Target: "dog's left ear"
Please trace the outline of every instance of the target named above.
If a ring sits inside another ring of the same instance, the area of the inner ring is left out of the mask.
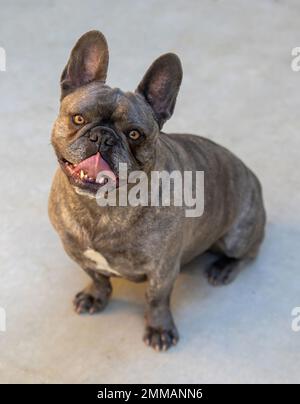
[[[167,53],[155,60],[146,73],[140,84],[138,86],[136,92],[142,95],[150,105],[153,110],[159,126],[161,128],[166,121],[172,116],[174,109],[178,92],[181,84],[183,72],[180,60],[177,55],[171,53]]]
[[[67,64],[62,73],[61,80],[62,98],[70,92],[81,86],[97,80],[104,83],[106,79],[109,57],[107,42],[103,34],[98,31],[94,30],[86,33],[77,41],[72,51]]]

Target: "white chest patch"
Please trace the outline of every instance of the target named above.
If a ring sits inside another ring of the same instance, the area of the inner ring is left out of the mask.
[[[84,252],[84,256],[86,257],[95,263],[98,270],[104,270],[111,273],[116,275],[121,276],[121,274],[117,271],[111,268],[104,256],[100,253],[90,248]]]

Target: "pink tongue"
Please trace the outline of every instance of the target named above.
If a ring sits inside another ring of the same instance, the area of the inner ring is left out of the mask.
[[[99,172],[104,170],[107,171],[112,172],[111,168],[109,166],[106,161],[102,158],[101,154],[99,152],[82,161],[76,166],[75,171],[76,172],[80,172],[80,170],[82,170],[86,173],[87,173],[89,177],[94,178],[96,178]]]

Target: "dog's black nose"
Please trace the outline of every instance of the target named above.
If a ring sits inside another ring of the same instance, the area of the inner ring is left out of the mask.
[[[116,143],[116,136],[113,130],[109,128],[98,126],[91,129],[88,134],[89,140],[94,143],[98,143],[99,147],[102,146],[111,147],[115,145]]]
[[[114,146],[116,143],[115,138],[114,138],[110,136],[105,136],[105,139],[104,137],[103,143],[107,146]]]
[[[97,142],[99,140],[99,136],[98,132],[91,130],[89,134],[89,139],[93,142]]]

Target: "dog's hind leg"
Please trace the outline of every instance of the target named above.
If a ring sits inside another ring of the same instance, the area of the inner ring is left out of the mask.
[[[225,255],[220,256],[213,264],[210,265],[206,271],[206,275],[209,283],[214,286],[219,286],[228,284],[232,282],[235,278],[245,263],[246,260],[232,258]]]
[[[223,246],[221,248],[218,244],[211,250],[215,252],[218,251],[217,258],[208,268],[206,271],[206,275],[209,283],[215,286],[227,285],[233,281],[244,266],[256,257],[259,248],[260,242],[256,244],[253,248],[241,255],[238,251],[238,249],[236,254],[233,250],[226,250],[222,241]]]
[[[251,205],[249,209],[245,209],[242,213],[236,220],[228,232],[212,246],[211,250],[218,253],[218,258],[206,271],[206,273],[209,283],[213,285],[224,285],[230,283],[247,263],[255,258],[258,252],[259,248],[264,236],[265,216],[264,206],[257,201]]]

